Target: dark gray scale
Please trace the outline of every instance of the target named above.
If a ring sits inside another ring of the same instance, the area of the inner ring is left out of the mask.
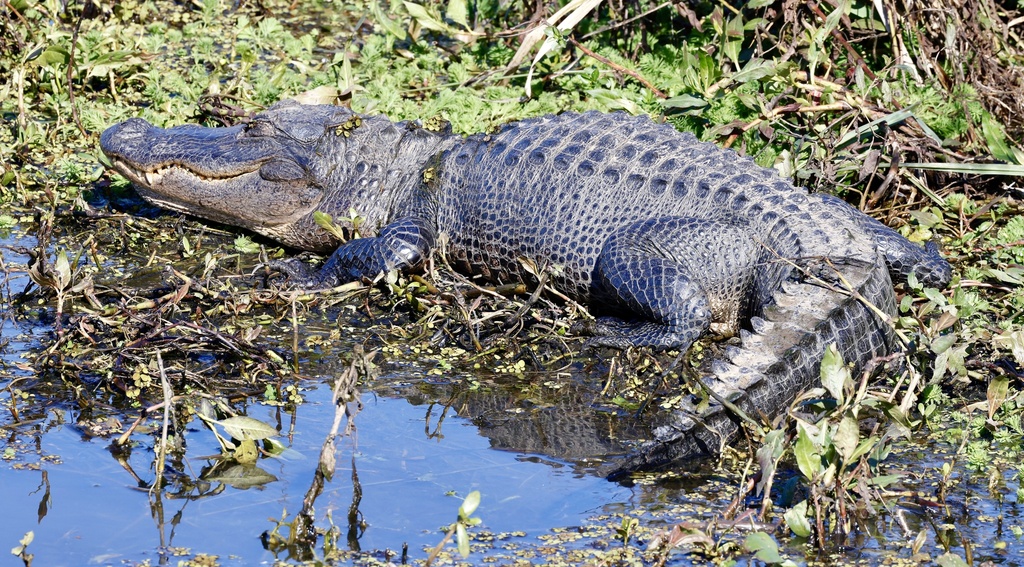
[[[485,251],[488,256],[501,255],[511,277],[530,278],[519,270],[518,257],[531,258],[541,265],[560,264],[562,276],[555,278],[559,288],[584,301],[588,295],[597,253],[609,236],[624,225],[668,214],[713,218],[737,216],[722,212],[723,204],[709,200],[714,186],[704,179],[725,174],[700,164],[712,157],[712,164],[728,172],[734,170],[714,159],[720,150],[681,135],[669,127],[618,115],[587,114],[521,122],[485,139],[476,136],[467,143],[484,144],[486,158],[470,161],[466,148],[457,148],[449,165],[458,170],[445,179],[459,178],[459,188],[449,206],[442,206],[438,224],[441,229],[460,236],[452,242],[455,257],[464,257],[459,248],[476,246],[481,240],[500,244]],[[483,201],[495,206],[484,213],[473,203]],[[504,183],[499,191],[495,186],[495,177]],[[771,181],[769,173],[759,181]]]

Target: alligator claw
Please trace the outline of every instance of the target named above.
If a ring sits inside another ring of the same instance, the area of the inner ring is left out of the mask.
[[[687,350],[692,340],[670,329],[667,325],[646,321],[627,321],[613,317],[600,317],[595,320],[589,320],[574,324],[569,331],[578,335],[590,335],[583,345],[584,351],[602,347],[624,350],[630,347],[639,347],[646,346],[658,351],[673,349]]]
[[[267,267],[270,271],[280,273],[293,286],[304,289],[313,289],[323,287],[325,283],[320,275],[319,271],[313,268],[304,262],[295,258],[290,258],[285,260],[274,260],[261,265],[261,267]]]

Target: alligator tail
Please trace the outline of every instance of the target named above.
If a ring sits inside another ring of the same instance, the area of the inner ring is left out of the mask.
[[[702,382],[751,418],[773,417],[785,411],[800,393],[818,383],[821,363],[827,346],[835,342],[844,359],[860,370],[874,358],[889,354],[894,347],[895,335],[890,325],[878,311],[892,317],[897,311],[890,275],[881,259],[871,265],[842,270],[843,280],[854,292],[810,281],[787,281],[776,291],[761,316],[751,319],[751,330],[741,331],[741,346],[726,347],[725,357],[713,360]],[[739,434],[738,417],[729,409],[713,400],[705,410],[697,411],[696,399],[683,401],[683,406],[669,413],[654,431],[654,439],[645,443],[610,473],[609,480],[621,480],[634,471],[659,470],[684,460],[715,454]]]

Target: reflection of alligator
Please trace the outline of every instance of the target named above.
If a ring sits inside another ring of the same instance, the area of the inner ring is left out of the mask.
[[[836,342],[845,359],[860,365],[892,349],[889,327],[864,305],[870,303],[891,314],[896,309],[890,276],[904,278],[912,273],[926,285],[945,286],[951,270],[932,245],[923,249],[833,197],[808,194],[753,162],[644,118],[594,113],[549,116],[508,125],[495,134],[464,138],[378,117],[359,116],[340,106],[302,106],[287,100],[256,116],[246,125],[214,129],[186,126],[164,130],[135,118],[106,130],[100,140],[103,150],[146,199],[171,209],[247,228],[298,248],[336,251],[317,273],[295,262],[280,268],[305,286],[324,286],[416,265],[439,243],[459,268],[492,281],[532,280],[531,270],[545,269],[550,286],[617,318],[606,317],[591,326],[592,344],[620,347],[642,345],[685,348],[708,328],[727,335],[743,326],[741,346],[726,349],[726,358],[712,364],[703,382],[752,416],[775,415],[816,379],[825,346]],[[738,430],[729,413],[715,402],[698,410],[695,402],[684,402],[626,468],[655,468],[681,458],[714,451]],[[362,217],[361,238],[342,245],[315,224],[313,212],[322,211],[338,219],[354,210]]]
[[[594,381],[562,379],[558,389],[519,386],[514,382],[507,384],[490,381],[485,385],[421,383],[411,387],[405,382],[400,388],[389,388],[379,379],[373,391],[379,394],[404,398],[413,405],[428,405],[427,436],[443,432],[445,418],[454,414],[471,421],[488,440],[492,448],[555,458],[583,468],[594,467],[607,460],[624,455],[628,451],[621,441],[649,433],[649,429],[639,426],[632,420],[620,419],[617,412],[597,407],[594,402],[599,398],[600,388],[590,388]]]

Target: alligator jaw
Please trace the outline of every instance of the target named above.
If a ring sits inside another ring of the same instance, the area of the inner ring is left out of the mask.
[[[174,163],[169,163],[143,168],[134,165],[125,159],[115,157],[111,162],[114,168],[138,187],[143,187],[150,189],[161,184],[168,173],[174,171],[181,175],[193,177],[195,182],[214,182],[234,179],[258,171],[259,165],[258,163],[248,170],[241,170],[225,175],[216,176],[202,173],[193,170],[184,164]]]
[[[324,191],[303,165],[306,146],[285,136],[253,135],[243,127],[213,128],[182,126],[166,129],[156,127],[141,119],[131,119],[107,129],[101,136],[101,146],[116,170],[130,180],[144,199],[160,207],[251,230],[292,246],[305,247],[310,238],[296,238],[289,228],[309,217],[323,201]]]
[[[219,195],[223,200],[232,197],[231,184],[246,185],[245,177],[258,176],[258,169],[222,177],[214,177],[200,174],[181,164],[165,164],[152,169],[142,169],[123,159],[115,158],[112,162],[113,168],[130,180],[140,195],[147,201],[157,206],[182,213],[189,214],[228,224],[237,224],[239,214],[226,214],[210,206],[211,198]],[[256,229],[250,225],[245,228]]]

